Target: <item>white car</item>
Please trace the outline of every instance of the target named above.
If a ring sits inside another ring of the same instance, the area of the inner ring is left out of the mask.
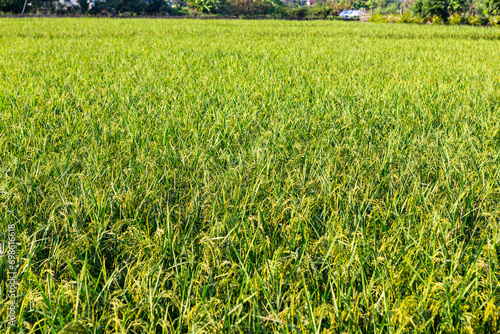
[[[359,18],[360,14],[360,11],[358,10],[344,10],[338,15],[346,19],[350,19]]]

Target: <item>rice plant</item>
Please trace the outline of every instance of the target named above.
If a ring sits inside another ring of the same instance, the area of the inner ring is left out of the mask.
[[[8,258],[4,253],[0,267],[0,323],[7,333],[408,333],[497,332],[500,328],[500,30],[471,27],[384,25],[332,21],[158,20],[83,19],[0,19],[0,215],[3,240],[7,240],[11,224],[15,226],[17,272],[16,326],[8,326]]]

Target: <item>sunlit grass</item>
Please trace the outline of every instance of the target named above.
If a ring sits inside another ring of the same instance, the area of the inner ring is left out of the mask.
[[[500,315],[500,172],[500,30],[466,27],[393,26],[343,22],[52,19],[0,20],[0,213],[4,232],[9,224],[16,224],[19,247],[19,327],[12,332],[57,333],[73,320],[81,323],[92,333],[279,332],[283,333],[499,331]],[[0,272],[2,293],[1,322],[6,319],[5,258]]]

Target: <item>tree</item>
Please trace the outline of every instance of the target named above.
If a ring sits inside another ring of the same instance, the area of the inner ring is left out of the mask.
[[[422,10],[424,0],[416,0],[411,7],[411,11],[413,15],[422,17],[426,15],[423,14],[423,8]]]
[[[263,15],[271,13],[275,7],[272,2],[265,0],[230,0],[228,3],[229,9],[232,14],[240,16],[244,16],[248,17],[256,15]]]
[[[352,7],[356,9],[367,8],[376,8],[378,4],[379,0],[354,0],[352,3]],[[386,1],[384,0],[380,0],[384,2]]]
[[[219,2],[215,0],[189,0],[188,3],[189,8],[190,8],[199,12],[200,13],[216,13],[218,10],[220,6],[219,7]]]
[[[448,6],[449,13],[462,13],[466,12],[467,8],[467,0],[449,0],[449,8]]]
[[[422,17],[428,17],[437,16],[443,19],[447,19],[449,15],[448,9],[449,5],[448,0],[417,0],[413,5],[411,10],[414,15]]]
[[[129,12],[134,13],[139,15],[144,13],[145,9],[147,5],[146,3],[140,0],[122,0],[122,7],[117,10],[119,12]]]
[[[317,1],[309,10],[308,15],[312,17],[315,17],[326,18],[331,15],[335,15],[339,13],[340,12],[339,7],[337,4],[332,1],[324,2],[320,3],[322,2]]]
[[[168,12],[169,7],[165,1],[163,0],[149,0],[147,5],[145,9],[146,13],[156,15]]]
[[[79,3],[80,9],[83,14],[87,13],[87,12],[89,8],[89,4],[88,0],[79,0]]]
[[[484,3],[487,14],[492,15],[500,15],[500,0],[485,0],[485,3]]]
[[[0,0],[0,11],[13,13],[14,14],[21,13],[23,8],[24,2],[24,0]]]

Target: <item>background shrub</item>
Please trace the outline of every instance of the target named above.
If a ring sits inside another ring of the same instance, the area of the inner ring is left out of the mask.
[[[448,19],[448,23],[451,25],[460,25],[462,21],[462,19],[460,15],[456,13],[455,13]]]
[[[443,25],[444,23],[443,19],[439,16],[436,15],[432,16],[431,16],[427,22],[433,25]]]
[[[24,0],[0,0],[0,11],[6,12],[9,13],[16,13],[21,12],[24,4]]]
[[[413,23],[413,16],[409,13],[402,13],[404,14],[400,16],[400,18],[399,22],[402,23]]]
[[[481,26],[482,23],[480,18],[478,17],[474,17],[472,16],[468,18],[468,24],[474,26]]]
[[[380,23],[386,23],[388,22],[385,16],[380,14],[373,14],[368,20],[369,22]]]

